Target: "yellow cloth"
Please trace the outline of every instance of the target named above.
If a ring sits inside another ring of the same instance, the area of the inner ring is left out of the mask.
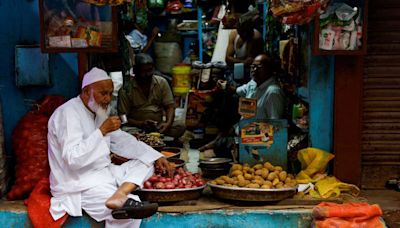
[[[314,183],[323,178],[324,176],[323,174],[326,170],[327,165],[330,160],[334,158],[334,155],[330,153],[320,149],[314,148],[306,148],[299,151],[297,156],[302,166],[302,170],[296,177],[297,183],[305,184],[310,182]]]
[[[330,176],[318,181],[315,185],[315,189],[310,191],[309,193],[312,197],[319,198],[324,198],[337,197],[343,192],[349,192],[354,195],[356,196],[359,194],[360,190],[357,186],[351,184],[343,183],[333,176]]]

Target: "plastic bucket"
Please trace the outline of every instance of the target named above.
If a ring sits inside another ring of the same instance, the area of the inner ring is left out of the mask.
[[[191,87],[191,77],[190,79],[191,66],[186,64],[177,64],[179,65],[175,65],[172,69],[173,78],[172,83],[173,91],[174,95],[180,95],[188,93]]]

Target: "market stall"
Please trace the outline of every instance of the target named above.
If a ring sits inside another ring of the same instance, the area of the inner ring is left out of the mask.
[[[331,4],[327,1],[305,1],[291,2],[279,1],[198,1],[196,5],[191,1],[52,1],[40,0],[41,28],[41,48],[43,52],[78,52],[80,74],[95,66],[101,66],[109,72],[114,81],[113,114],[118,115],[124,123],[121,129],[160,152],[176,167],[172,177],[158,171],[144,183],[144,187],[134,192],[143,199],[160,204],[158,218],[152,217],[144,220],[143,227],[161,224],[186,224],[190,221],[213,217],[205,223],[223,226],[229,224],[239,225],[241,219],[257,219],[263,226],[286,222],[288,227],[294,224],[308,226],[312,223],[311,208],[323,201],[342,203],[349,201],[357,201],[358,187],[344,183],[329,174],[328,165],[334,156],[330,152],[329,142],[320,147],[314,137],[330,138],[330,134],[315,136],[319,129],[310,125],[328,127],[332,117],[326,116],[326,124],[314,117],[321,111],[312,111],[323,99],[318,94],[331,95],[312,87],[314,82],[328,83],[329,77],[319,80],[309,76],[311,58],[308,51],[312,45],[315,54],[360,53],[365,50],[363,28],[365,20],[361,5]],[[131,126],[125,114],[118,109],[118,89],[124,90],[135,76],[135,56],[146,51],[153,57],[156,72],[170,84],[173,96],[175,120],[186,125],[186,133],[177,137],[160,133],[162,119],[144,127]],[[245,20],[251,20],[253,24],[250,32],[260,39],[254,41],[253,47],[259,47],[258,54],[266,52],[271,58],[268,73],[279,79],[279,86],[288,99],[285,103],[285,113],[272,119],[259,117],[258,100],[251,98],[232,100],[233,94],[227,92],[233,85],[237,87],[248,84],[250,72],[265,67],[252,56],[251,62],[233,60],[239,55],[229,56],[229,35]],[[36,171],[34,178],[27,178],[31,173],[22,169],[17,174],[18,181],[9,195],[8,199],[21,199],[27,197],[41,177],[48,176],[47,157],[29,166]],[[200,149],[225,131],[230,133],[220,150],[213,148]],[[32,128],[43,128],[59,100],[44,113],[42,109],[34,110],[29,115],[40,115],[44,122]],[[303,46],[309,36],[303,30],[315,17],[315,43]],[[26,161],[25,156],[37,152],[26,146],[19,147],[16,141],[17,162]],[[111,153],[113,164],[122,164],[129,159]],[[28,135],[22,134],[14,136],[23,142]],[[19,129],[27,131],[29,123],[22,123]],[[232,211],[237,214],[233,217],[221,219]],[[20,187],[22,180],[29,180],[29,184]],[[259,214],[271,214],[262,220]],[[331,110],[331,103],[323,103]],[[235,137],[230,129],[237,130]],[[255,45],[261,40],[262,47]],[[179,217],[172,213],[184,214]]]

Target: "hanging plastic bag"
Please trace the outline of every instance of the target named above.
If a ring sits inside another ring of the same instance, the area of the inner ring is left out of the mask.
[[[304,184],[311,182],[315,182],[321,179],[323,173],[325,173],[327,165],[330,160],[334,158],[334,155],[330,153],[320,149],[314,148],[306,148],[298,151],[298,158],[301,164],[302,170],[296,177],[296,182]]]

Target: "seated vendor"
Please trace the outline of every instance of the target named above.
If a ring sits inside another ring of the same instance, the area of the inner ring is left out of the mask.
[[[238,96],[248,98],[252,98],[257,100],[257,109],[255,119],[280,119],[285,118],[286,106],[286,99],[283,91],[280,87],[279,83],[274,75],[274,69],[273,60],[265,54],[259,54],[253,61],[251,65],[251,72],[252,80],[246,84],[239,87],[228,86],[224,89],[235,91]],[[225,157],[229,156],[226,150],[233,144],[233,139],[228,140],[226,136],[230,134],[230,138],[233,134],[233,128],[230,128],[229,132],[221,132],[213,141],[198,149],[202,151],[213,148],[216,155]],[[225,82],[219,81],[217,85],[225,84]],[[229,145],[225,144],[229,142]],[[218,152],[222,150],[222,153]]]
[[[127,126],[134,126],[149,131],[156,131],[175,138],[179,137],[184,133],[185,129],[184,123],[174,122],[175,112],[173,95],[167,80],[160,76],[154,75],[154,64],[153,60],[149,55],[142,53],[136,55],[135,60],[136,63],[133,76],[119,93],[118,110],[119,114],[126,114],[128,121]],[[165,122],[163,118],[165,112]]]

